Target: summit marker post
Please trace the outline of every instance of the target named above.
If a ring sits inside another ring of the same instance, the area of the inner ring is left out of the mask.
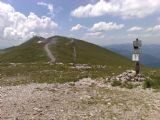
[[[140,70],[140,65],[139,61],[141,52],[141,48],[142,44],[141,40],[138,39],[138,38],[134,41],[133,42],[133,50],[132,61],[136,62],[135,63],[135,67],[136,75],[139,74]]]

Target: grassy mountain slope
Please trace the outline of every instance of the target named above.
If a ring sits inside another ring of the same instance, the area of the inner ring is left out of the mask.
[[[44,40],[44,38],[38,37],[34,37],[32,38],[28,41],[24,43],[19,46],[17,46],[5,49],[4,51],[3,49],[3,54],[0,55],[0,62],[13,62],[18,63],[18,62],[22,63],[31,62],[38,62],[47,61],[48,58],[47,57],[44,50],[43,49],[44,43],[37,43],[38,41],[43,40]]]
[[[66,63],[73,62],[73,45],[75,45],[76,49],[77,57],[76,61],[77,63],[92,64],[99,64],[115,66],[120,65],[129,66],[132,64],[130,60],[124,57],[109,50],[107,50],[103,48],[93,44],[80,40],[78,40],[76,39],[74,44],[73,44],[71,39],[70,38],[62,37],[58,37],[58,39],[56,43],[56,45],[51,47],[51,50],[54,51],[57,61],[57,62],[61,62]]]
[[[56,62],[71,63],[73,62],[73,46],[75,46],[77,55],[76,63],[95,64],[105,65],[116,66],[132,66],[132,62],[128,59],[120,55],[105,49],[93,44],[79,40],[76,39],[74,44],[70,41],[73,41],[69,38],[57,36],[55,36],[48,39],[51,39],[56,37],[56,44],[51,45],[50,48],[51,52],[53,53],[56,58]],[[46,54],[44,50],[44,48],[45,42],[39,43],[37,42],[39,41],[48,41],[43,38],[39,37],[33,37],[33,38],[19,46],[9,48],[4,50],[5,51],[4,53],[0,55],[0,62],[4,63],[9,62],[21,63],[36,62],[45,62],[49,61],[49,59]]]

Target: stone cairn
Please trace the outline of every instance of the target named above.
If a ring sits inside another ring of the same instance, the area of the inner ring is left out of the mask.
[[[120,75],[111,77],[110,81],[111,79],[111,81],[115,80],[123,82],[141,82],[145,80],[145,77],[144,76],[140,74],[136,75],[136,72],[133,70],[128,70],[126,71],[121,74]]]

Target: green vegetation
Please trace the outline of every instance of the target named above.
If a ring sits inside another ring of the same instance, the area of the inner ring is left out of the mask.
[[[130,82],[126,82],[122,83],[121,81],[115,80],[110,84],[115,87],[118,86],[124,88],[132,89],[138,86],[138,85],[135,84],[134,86],[134,84]]]
[[[107,65],[115,67],[116,70],[118,66],[119,67],[123,67],[123,69],[131,68],[133,66],[132,62],[128,59],[122,56],[98,46],[81,40],[75,40],[75,44],[71,43],[72,39],[70,38],[56,36],[50,38],[56,38],[56,44],[52,44],[50,47],[51,50],[53,54],[56,58],[56,62],[69,63],[73,63],[73,48],[74,44],[76,46],[76,50],[77,56],[76,62],[82,64],[103,65]],[[0,62],[3,63],[26,63],[41,62],[45,62],[49,61],[49,60],[44,50],[44,48],[45,42],[39,43],[37,42],[41,40],[44,41],[45,41],[45,39],[40,37],[34,37],[27,42],[19,46],[13,47],[6,49],[5,49],[3,54],[0,54]]]
[[[132,89],[138,86],[137,84],[134,84],[130,82],[127,82],[123,83],[121,87],[128,88],[128,89]]]
[[[111,85],[115,87],[116,86],[121,86],[122,85],[121,81],[114,80],[111,84]]]
[[[150,79],[145,80],[144,83],[143,87],[146,88],[160,89],[160,76],[151,76]]]
[[[93,44],[80,40],[75,39],[75,43],[73,43],[71,38],[62,37],[58,36],[55,36],[50,38],[56,38],[56,44],[53,44],[49,47],[51,51],[56,58],[56,63],[65,63],[63,64],[48,64],[49,59],[46,54],[44,47],[48,39],[47,40],[41,37],[34,37],[28,41],[18,46],[12,47],[7,49],[1,50],[0,55],[0,85],[13,85],[30,83],[34,82],[43,83],[50,83],[57,82],[61,83],[65,82],[74,81],[86,77],[97,78],[101,77],[102,78],[106,78],[107,76],[111,76],[119,74],[123,72],[128,69],[134,69],[134,63],[128,59],[122,56],[115,53]],[[142,66],[142,70],[144,75],[149,76],[151,79],[146,80],[144,83],[144,88],[160,88],[160,74],[159,76],[160,71],[159,69],[155,70],[156,69],[150,69]],[[76,61],[77,64],[86,64],[91,67],[88,69],[77,69],[73,66],[68,63],[73,63],[73,49],[74,45],[76,47],[76,52],[77,56]],[[117,81],[113,81],[112,86],[119,86],[129,88],[133,88],[134,86],[132,84],[126,83],[125,84]],[[37,41],[44,41],[40,43]]]
[[[75,44],[71,43],[72,39],[64,37],[57,37],[57,44],[51,47],[51,48],[57,59],[57,62],[69,63],[73,63],[73,45],[77,46],[76,47],[77,59],[77,63],[84,64],[89,64],[106,65],[113,66],[118,67],[116,66],[130,67],[133,65],[131,61],[128,59],[111,51],[107,50],[106,49],[90,43],[80,40],[75,39]]]
[[[143,68],[142,71],[143,69],[143,73],[146,77],[147,75],[147,78],[144,82],[143,87],[146,88],[160,89],[160,69],[154,68],[155,69],[151,68]]]
[[[4,51],[3,49],[3,54],[0,54],[0,62],[3,63],[20,63],[37,62],[48,61],[48,59],[45,52],[43,48],[44,47],[44,43],[36,43],[40,40],[43,40],[43,38],[39,37],[34,37],[25,43],[19,46],[17,46],[5,49]]]
[[[80,69],[74,68],[74,66],[67,64],[52,64],[45,62],[38,62],[36,63],[27,63],[7,64],[9,63],[4,64],[0,64],[0,85],[16,85],[20,84],[37,83],[62,83],[67,82],[76,81],[82,78],[91,77],[91,78],[104,77],[104,78],[108,76],[110,73],[108,70],[108,68],[99,68],[98,66],[94,65],[92,65],[90,69]]]
[[[147,88],[151,88],[153,84],[153,81],[149,79],[148,79],[144,81],[144,83],[143,87],[146,89]]]

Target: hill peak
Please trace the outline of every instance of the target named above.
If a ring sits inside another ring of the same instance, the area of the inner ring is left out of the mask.
[[[38,36],[35,36],[24,43],[22,45],[6,49],[4,53],[0,55],[0,62],[10,62],[19,63],[38,62],[47,62],[52,60],[49,56],[54,56],[56,60],[55,62],[70,63],[76,62],[78,64],[95,64],[113,66],[117,66],[115,67],[122,66],[131,66],[132,62],[128,59],[122,56],[111,51],[91,43],[86,42],[78,39],[61,36],[55,35],[57,36],[53,36],[46,39],[42,37]],[[72,39],[76,40],[76,43],[72,42],[74,40]]]

